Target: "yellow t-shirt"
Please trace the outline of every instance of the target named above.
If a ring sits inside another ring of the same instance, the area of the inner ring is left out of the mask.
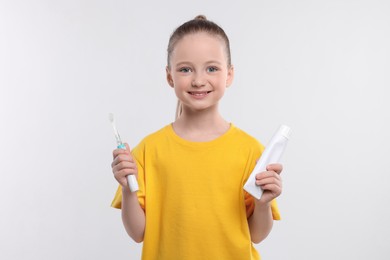
[[[243,190],[243,186],[252,171],[264,148],[257,140],[233,125],[226,133],[214,140],[207,142],[193,142],[182,139],[174,131],[170,124],[160,130],[146,137],[132,152],[138,167],[138,180],[140,189],[137,193],[140,204],[145,211],[146,221],[142,256],[142,260],[198,260],[203,259],[244,260],[260,259],[259,254],[252,244],[247,219],[253,213],[254,203],[253,198]],[[121,208],[122,195],[120,185],[112,203],[112,207]],[[271,204],[274,219],[281,219],[275,200]]]

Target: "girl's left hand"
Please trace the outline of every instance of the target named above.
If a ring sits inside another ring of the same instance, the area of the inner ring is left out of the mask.
[[[263,192],[262,196],[261,197],[257,202],[264,204],[270,203],[270,202],[281,194],[282,190],[282,180],[280,176],[280,174],[283,170],[283,166],[280,164],[271,164],[266,167],[267,171],[262,172],[257,174],[256,177],[256,185],[258,185],[262,188]]]

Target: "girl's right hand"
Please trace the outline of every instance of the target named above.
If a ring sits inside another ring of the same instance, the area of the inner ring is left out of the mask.
[[[126,176],[129,175],[134,175],[137,177],[138,172],[136,163],[132,156],[130,152],[130,149],[127,143],[125,143],[126,149],[127,150],[121,149],[115,149],[113,152],[113,161],[111,165],[113,174],[115,178],[123,188],[128,188],[128,184]]]

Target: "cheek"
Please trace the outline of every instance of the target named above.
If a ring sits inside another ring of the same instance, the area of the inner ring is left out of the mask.
[[[173,87],[175,92],[177,96],[179,95],[183,95],[181,93],[186,89],[185,84],[182,80],[175,80],[174,83],[174,87]]]
[[[176,77],[172,80],[174,81],[175,88],[185,88],[191,83],[189,77]]]
[[[219,77],[221,78],[214,79],[213,78],[212,83],[214,86],[218,86],[218,88],[223,89],[227,88],[226,87],[226,78],[224,77]]]

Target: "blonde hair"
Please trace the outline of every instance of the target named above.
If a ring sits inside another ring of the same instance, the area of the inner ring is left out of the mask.
[[[222,28],[215,23],[211,21],[207,20],[206,16],[202,15],[198,15],[193,19],[184,23],[180,26],[174,30],[170,37],[167,50],[167,65],[170,69],[170,61],[171,55],[177,42],[181,40],[185,35],[192,34],[200,32],[205,32],[211,34],[209,35],[220,37],[223,41],[225,45],[225,48],[227,56],[227,62],[229,67],[231,66],[231,62],[230,43],[228,38],[226,34]],[[181,115],[182,111],[182,105],[179,99],[178,101],[176,111],[176,115],[175,120]]]
[[[178,119],[182,113],[182,105],[180,100],[178,98],[177,103],[175,117],[175,119]]]

